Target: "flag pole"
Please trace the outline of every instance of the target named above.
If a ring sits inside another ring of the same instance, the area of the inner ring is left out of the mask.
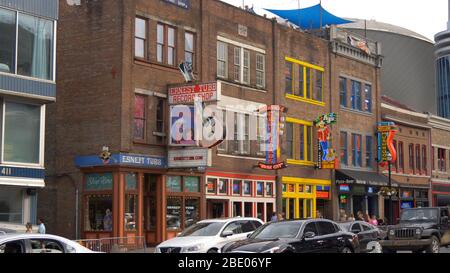
[[[298,24],[299,22],[298,26],[301,31],[301,20],[300,11],[301,7],[300,4],[300,0],[298,0]]]

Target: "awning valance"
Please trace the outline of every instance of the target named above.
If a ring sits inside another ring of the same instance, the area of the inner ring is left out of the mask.
[[[374,172],[363,171],[347,170],[336,170],[336,184],[353,184],[373,186],[388,186],[389,184],[388,177]],[[398,187],[399,183],[391,178],[393,188],[394,187]]]

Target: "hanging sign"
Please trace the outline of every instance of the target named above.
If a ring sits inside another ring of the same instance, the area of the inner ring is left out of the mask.
[[[337,122],[337,115],[334,113],[324,115],[320,116],[314,121],[314,125],[315,125],[317,129],[318,139],[318,169],[335,169],[336,167],[337,159],[335,150],[331,147],[330,143],[332,139],[331,134],[331,126]]]
[[[397,155],[396,150],[393,144],[394,137],[398,130],[394,122],[380,122],[378,125],[377,141],[378,143],[378,161],[381,166],[386,166],[388,162],[394,163],[397,159]]]
[[[284,107],[279,105],[272,105],[270,106],[265,106],[258,111],[261,113],[267,113],[267,121],[266,132],[267,136],[266,145],[266,161],[258,163],[258,167],[265,170],[277,170],[286,168],[287,166],[285,162],[281,162],[280,157],[281,157],[280,140],[283,133],[285,119],[284,114],[288,110]]]

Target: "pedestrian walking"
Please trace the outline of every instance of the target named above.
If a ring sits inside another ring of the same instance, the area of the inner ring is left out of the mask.
[[[38,233],[41,234],[46,234],[46,228],[44,222],[45,221],[41,218],[39,218],[38,223]]]
[[[25,227],[26,227],[26,233],[32,233],[33,232],[32,229],[32,224],[29,222],[28,222]]]
[[[376,216],[374,215],[373,214],[370,220],[370,224],[375,225],[373,226],[378,226],[378,221]]]
[[[274,211],[272,214],[271,220],[269,221],[274,222],[278,221],[278,218],[276,212]]]

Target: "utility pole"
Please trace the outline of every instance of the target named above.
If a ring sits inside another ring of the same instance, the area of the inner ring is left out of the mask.
[[[389,220],[389,224],[392,225],[394,224],[393,209],[392,194],[390,194],[389,197],[389,215],[390,213]],[[392,164],[390,160],[388,162],[388,186],[390,190],[392,189],[391,172],[391,164]]]

